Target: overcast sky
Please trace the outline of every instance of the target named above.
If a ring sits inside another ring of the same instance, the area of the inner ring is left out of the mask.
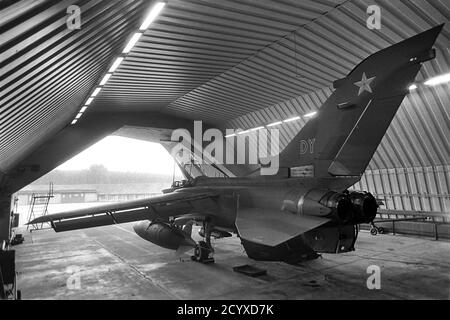
[[[172,175],[173,173],[174,162],[171,156],[160,144],[134,139],[116,136],[109,136],[79,154],[70,160],[58,167],[57,170],[77,170],[86,169],[95,164],[102,164],[111,171],[134,172],[154,173]],[[178,166],[175,171],[181,176]]]

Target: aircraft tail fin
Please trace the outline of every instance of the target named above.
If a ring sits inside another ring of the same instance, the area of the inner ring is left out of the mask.
[[[422,63],[434,58],[433,44],[444,25],[440,25],[380,51],[368,57],[355,67],[345,78],[334,82],[335,91],[318,111],[315,117],[310,120],[280,154],[280,168],[288,168],[291,176],[302,175],[306,171],[313,172],[314,177],[318,178],[338,176],[345,177],[357,177],[362,175],[378,146],[399,107],[408,91],[409,85],[413,83]]]

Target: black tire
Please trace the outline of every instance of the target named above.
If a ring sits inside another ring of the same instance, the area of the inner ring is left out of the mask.
[[[378,233],[380,234],[384,234],[385,233],[385,229],[381,227],[378,228]]]
[[[210,250],[208,246],[205,241],[199,241],[196,247],[195,246],[194,254],[196,258],[200,261],[202,261],[208,258],[209,256]]]
[[[378,230],[375,228],[371,228],[370,231],[371,235],[375,236],[376,235],[378,234]]]

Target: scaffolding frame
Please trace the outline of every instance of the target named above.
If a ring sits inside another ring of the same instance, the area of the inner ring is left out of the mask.
[[[48,206],[50,199],[54,197],[53,183],[50,181],[48,192],[45,194],[37,193],[33,193],[31,197],[30,202],[28,217],[27,232],[28,230],[31,232],[35,230],[39,230],[44,229],[44,223],[40,223],[30,224],[30,222],[36,218],[41,216],[45,216],[48,212]]]

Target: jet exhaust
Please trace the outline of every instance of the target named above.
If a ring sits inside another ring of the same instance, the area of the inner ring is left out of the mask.
[[[378,205],[376,200],[372,194],[368,192],[357,192],[353,191],[348,193],[348,197],[353,205],[353,209],[355,213],[355,218],[354,224],[365,223],[369,223],[373,221],[377,213]]]
[[[367,192],[358,192],[354,191],[350,192],[347,191],[342,193],[326,190],[318,190],[314,189],[301,196],[298,202],[297,211],[300,214],[329,218],[343,225],[366,223],[370,223],[376,216],[378,205],[373,195]]]

